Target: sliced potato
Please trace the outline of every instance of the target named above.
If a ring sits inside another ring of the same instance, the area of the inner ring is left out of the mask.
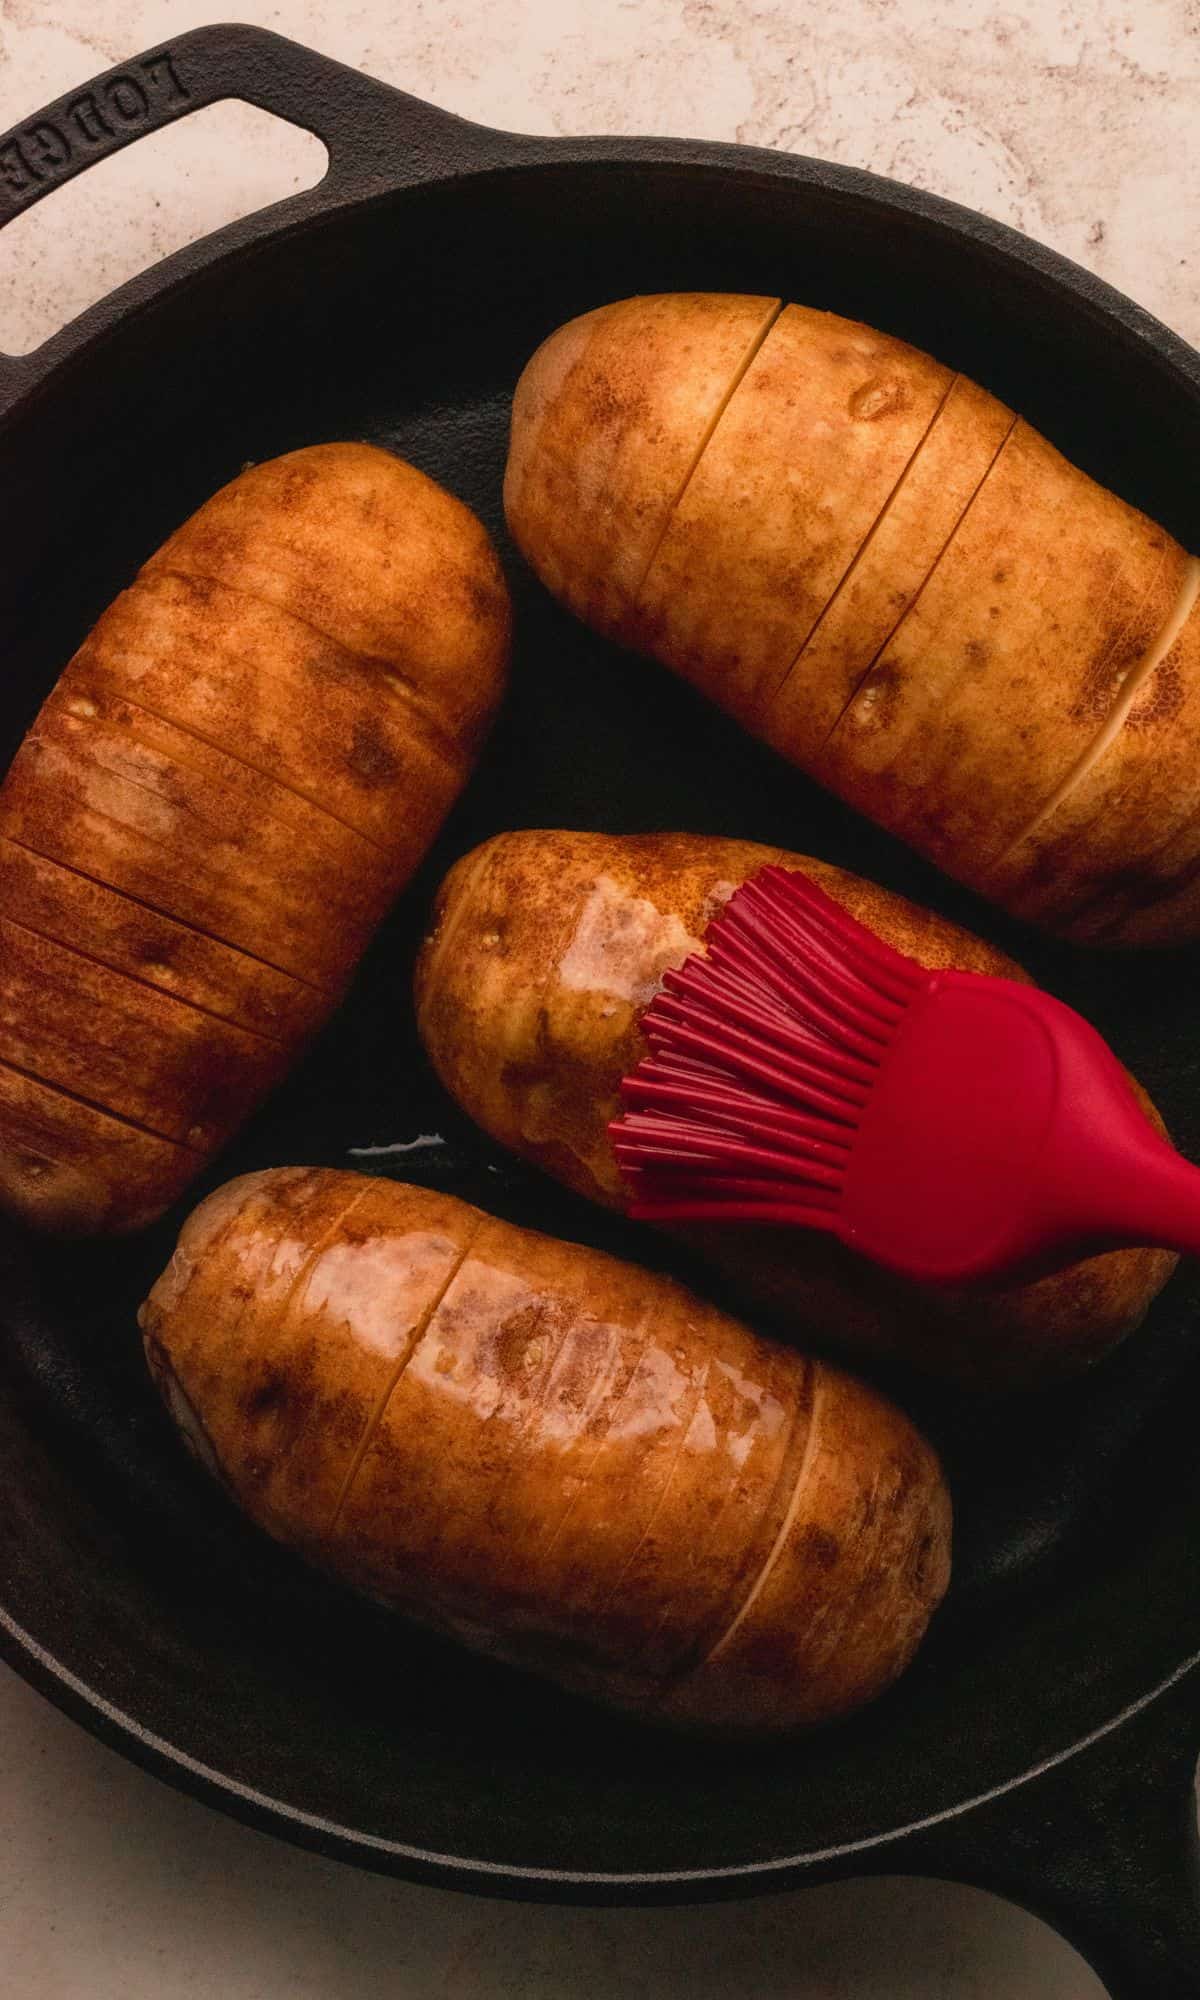
[[[215,1149],[242,1120],[247,1094],[258,1092],[281,1074],[286,1060],[282,1046],[139,983],[85,955],[48,940],[0,914],[0,1042],[9,1063],[164,1137],[203,1151]],[[86,1041],[78,1034],[81,1019],[90,1023]]]
[[[508,594],[484,530],[466,508],[413,468],[367,444],[316,445],[244,472],[176,532],[98,623],[50,693],[0,787],[0,893],[5,921],[0,969],[0,1199],[29,1221],[58,1231],[138,1228],[162,1210],[272,1084],[341,996],[373,928],[421,859],[465,779],[503,683],[509,636]]]
[[[470,717],[441,717],[413,681],[372,657],[350,651],[282,607],[205,578],[154,571],[116,599],[106,616],[101,645],[86,641],[79,660],[109,690],[293,791],[302,786],[305,799],[390,855],[406,833],[423,852],[442,797],[457,784],[461,734],[472,730]],[[395,796],[400,785],[408,786],[409,812],[398,817]],[[193,671],[181,677],[177,660],[185,648]]]
[[[1191,844],[1170,794],[1152,804],[1146,745],[1173,739],[1187,797],[1197,756],[1189,693],[1168,694],[1171,673],[1195,677],[1188,646],[1159,664],[1157,650],[1186,601],[1190,565],[1182,547],[1134,507],[1096,485],[1001,404],[895,338],[809,307],[785,307],[733,388],[681,492],[657,467],[694,456],[696,425],[682,420],[705,322],[693,294],[676,304],[680,404],[672,400],[669,297],[606,308],[606,365],[622,382],[625,401],[653,412],[652,442],[631,431],[624,454],[588,455],[588,402],[571,362],[586,321],[569,324],[545,343],[517,389],[507,483],[515,495],[555,478],[560,509],[509,507],[510,528],[533,566],[565,602],[608,634],[661,660],[801,768],[973,888],[1071,935],[1130,943],[1200,935],[1200,897],[1190,891]],[[599,605],[588,582],[614,542],[647,518],[666,523],[633,595]],[[1132,848],[1130,881],[1118,880],[1123,843]],[[641,335],[652,336],[653,364],[642,374]],[[1067,877],[1056,887],[1055,864],[1069,853]]]
[[[949,1578],[950,1505],[935,1455],[904,1416],[875,1393],[824,1363],[768,1342],[675,1283],[594,1252],[519,1229],[431,1191],[340,1173],[288,1169],[241,1178],[198,1207],[140,1315],[150,1368],[190,1447],[262,1527],[358,1589],[473,1646],[650,1719],[747,1734],[806,1727],[852,1710],[884,1689],[912,1658]]]
[[[394,892],[380,852],[305,800],[127,704],[102,697],[93,682],[78,700],[71,674],[48,700],[12,764],[4,791],[4,824],[13,838],[69,868],[101,874],[107,884],[311,985],[334,994],[349,957],[358,955]],[[314,924],[317,903],[330,905],[333,922]]]

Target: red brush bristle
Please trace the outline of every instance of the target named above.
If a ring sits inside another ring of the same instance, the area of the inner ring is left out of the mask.
[[[1153,1130],[1114,1054],[1079,1014],[1023,983],[961,970],[926,971],[862,927],[803,875],[767,867],[735,893],[706,936],[706,950],[669,973],[641,1023],[650,1052],[623,1085],[624,1115],[609,1128],[633,1217],[663,1223],[760,1224],[831,1232],[850,1250],[918,1283],[957,1286],[1032,1278],[1082,1256],[1142,1243],[1200,1251],[1200,1176]]]
[[[635,1218],[664,1221],[712,1219],[827,1224],[837,1205],[856,1128],[896,1028],[927,976],[916,963],[889,948],[802,875],[769,866],[738,889],[706,935],[706,953],[669,972],[640,1024],[651,1053],[622,1084],[624,1115],[610,1127],[615,1156],[630,1193],[630,1212]]]

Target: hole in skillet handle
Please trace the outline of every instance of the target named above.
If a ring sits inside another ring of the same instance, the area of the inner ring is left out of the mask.
[[[298,128],[324,146],[329,168],[302,191],[257,207],[168,255],[92,305],[29,353],[0,351],[0,417],[68,353],[179,278],[280,229],[280,207],[285,204],[296,227],[308,226],[367,196],[419,185],[457,170],[486,167],[540,150],[539,142],[481,128],[265,29],[236,24],[214,24],[185,32],[65,94],[0,136],[0,229],[95,164],[200,110],[231,98]]]
[[[270,204],[317,185],[328,169],[328,151],[316,136],[242,101],[229,100],[146,134],[138,150],[97,160],[91,172],[68,183],[53,182],[52,199],[35,213],[29,208],[12,217],[0,236],[0,348],[17,357],[33,352],[78,314],[154,262]],[[8,158],[9,185],[20,185],[45,147],[53,160],[63,158],[69,136],[51,121],[33,121]],[[77,97],[73,135],[96,130],[106,102],[91,91]],[[131,71],[127,85],[110,93],[113,102],[136,106],[145,90]]]

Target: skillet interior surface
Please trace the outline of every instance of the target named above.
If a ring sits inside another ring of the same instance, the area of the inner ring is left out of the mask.
[[[323,437],[369,437],[410,457],[474,506],[501,542],[517,605],[512,696],[475,779],[421,874],[378,936],[347,1003],[295,1075],[195,1189],[193,1199],[239,1170],[285,1162],[351,1164],[439,1185],[530,1225],[662,1262],[666,1253],[500,1155],[445,1100],[421,1060],[408,999],[411,960],[434,885],[456,855],[501,827],[680,828],[745,835],[828,857],[943,910],[1001,942],[1095,1021],[1156,1097],[1184,1151],[1200,1155],[1200,1051],[1193,1029],[1197,952],[1110,959],[1075,953],[1018,931],[756,747],[657,668],[621,655],[569,620],[527,574],[504,534],[499,501],[511,385],[538,338],[579,309],[639,290],[705,287],[778,293],[865,319],[927,347],[1014,403],[1078,462],[1195,545],[1200,403],[1131,331],[990,249],[884,205],[725,168],[562,159],[385,199],[211,268],[117,328],[15,415],[3,435],[0,751],[5,760],[90,621],[171,528],[243,464]],[[951,1599],[913,1673],[873,1711],[808,1743],[733,1752],[660,1737],[446,1647],[337,1592],[245,1527],[179,1450],[144,1376],[133,1313],[170,1249],[182,1211],[133,1242],[62,1247],[5,1234],[0,1362],[0,1597],[10,1653],[127,1749],[247,1815],[382,1868],[481,1865],[507,1878],[692,1876],[691,1882],[863,1844],[1010,1781],[1138,1701],[1200,1644],[1194,1557],[1200,1486],[1190,1441],[1197,1285],[1177,1276],[1135,1342],[1075,1389],[984,1413],[901,1386],[946,1453],[958,1503],[958,1571]]]

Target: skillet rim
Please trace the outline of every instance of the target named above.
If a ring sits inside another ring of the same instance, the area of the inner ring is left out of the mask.
[[[937,1831],[1012,1795],[1113,1737],[1190,1679],[1200,1713],[1200,1651],[1194,1652],[1144,1694],[1080,1738],[1015,1775],[950,1806],[880,1832],[794,1855],[717,1867],[648,1871],[571,1870],[497,1862],[446,1854],[360,1831],[289,1805],[234,1780],[168,1742],[90,1688],[46,1650],[0,1606],[0,1655],[22,1678],[88,1732],[164,1782],[260,1831],[269,1831],[296,1844],[373,1871],[471,1891],[527,1899],[531,1884],[548,1890],[547,1900],[617,1902],[623,1889],[640,1891],[635,1901],[668,1903],[701,1900],[696,1891],[728,1896],[792,1888],[819,1875],[853,1875],[856,1868],[840,1865]]]

